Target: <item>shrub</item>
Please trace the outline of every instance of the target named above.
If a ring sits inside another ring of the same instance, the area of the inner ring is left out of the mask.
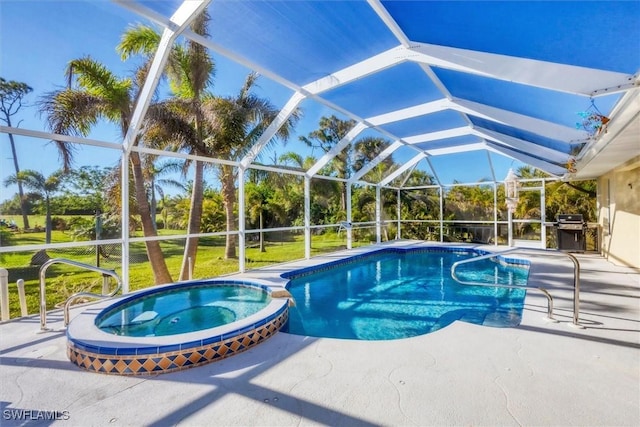
[[[54,230],[61,231],[65,231],[68,229],[67,226],[67,221],[64,219],[60,217],[53,217],[51,221],[52,223],[52,229]]]

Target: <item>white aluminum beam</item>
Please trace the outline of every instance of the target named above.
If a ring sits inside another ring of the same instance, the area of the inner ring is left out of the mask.
[[[541,170],[556,176],[561,176],[567,172],[565,168],[538,159],[525,154],[520,153],[506,147],[488,142],[486,145],[488,149],[497,153],[517,160],[535,167]]]
[[[453,104],[448,99],[445,98],[433,101],[402,109],[371,117],[366,119],[366,122],[376,126],[408,119],[430,114],[453,108]]]
[[[338,154],[360,134],[367,126],[362,123],[357,123],[345,136],[341,141],[340,141],[330,150],[322,157],[307,171],[306,175],[309,177],[313,177],[323,167],[332,159]]]
[[[438,67],[537,87],[574,94],[586,96],[593,96],[596,91],[605,88],[612,88],[607,94],[613,93],[613,88],[620,86],[624,86],[626,90],[630,89],[629,84],[635,82],[635,76],[627,74],[517,57],[435,45],[415,43],[408,49],[418,55],[411,56],[409,60]]]
[[[432,132],[414,136],[402,138],[407,144],[416,144],[440,140],[468,135],[472,133],[471,128],[467,126],[462,127],[454,128],[441,131]]]
[[[404,186],[411,176],[416,168],[418,164],[419,163],[417,163],[413,165],[400,184],[398,189],[403,188]]]
[[[444,98],[439,100],[429,102],[364,119],[368,123],[377,126],[422,116],[447,110],[457,111],[465,115],[472,115],[484,119],[527,131],[556,140],[570,142],[584,142],[587,136],[584,132],[574,128],[539,119],[490,106],[462,99],[449,100]],[[402,139],[409,142],[407,138]]]
[[[68,135],[57,134],[32,130],[14,127],[2,126],[0,124],[0,133],[4,133],[29,137],[34,138],[68,142],[99,147],[114,149],[122,152],[122,144],[120,143],[110,142],[79,137]]]
[[[549,148],[504,134],[482,128],[477,127],[472,130],[474,134],[482,138],[490,140],[505,146],[525,152],[534,153],[538,156],[547,159],[551,162],[560,163],[564,163],[569,159],[569,154]]]
[[[407,162],[395,171],[389,175],[383,180],[378,183],[379,186],[385,186],[410,168],[415,164],[416,164],[427,156],[425,153],[420,153],[414,157]]]
[[[382,217],[381,213],[382,211],[381,188],[380,184],[375,187],[376,193],[375,211],[376,231],[376,243],[381,243],[381,223]]]
[[[310,209],[311,193],[310,178],[305,176],[304,181],[304,235],[305,259],[311,259],[311,236]]]
[[[502,124],[531,132],[551,139],[565,141],[582,142],[588,137],[586,133],[575,128],[569,127],[517,113],[462,99],[453,99],[449,106],[457,111]]]
[[[388,50],[377,55],[368,58],[360,62],[350,66],[303,86],[303,91],[315,95],[335,88],[353,81],[378,72],[385,69],[396,65],[408,59],[406,55],[410,53],[404,47],[400,46]]]
[[[369,5],[388,28],[400,42],[403,46],[408,47],[410,46],[411,42],[404,32],[394,19],[388,12],[379,0],[366,0]]]
[[[240,163],[243,168],[247,168],[255,159],[259,155],[261,151],[277,133],[281,127],[289,118],[299,105],[306,97],[305,95],[299,92],[295,92],[288,101],[273,121],[263,133],[255,144],[251,148],[249,152],[243,158]]]
[[[369,163],[364,166],[349,179],[348,182],[350,185],[359,180],[366,174],[402,146],[404,145],[401,141],[396,141],[389,146],[379,154],[376,158],[372,159]]]
[[[453,146],[441,148],[430,149],[424,150],[428,155],[432,156],[436,156],[452,154],[486,149],[486,144],[483,142],[475,142],[477,143],[472,143]]]
[[[490,153],[489,151],[486,151],[488,161],[490,168],[492,179],[494,182],[495,183],[496,181],[495,168],[494,168]]]
[[[438,185],[438,186],[442,187],[442,183],[437,173],[436,174],[436,170],[432,163],[430,158],[428,156],[427,158],[427,162],[436,181]]]

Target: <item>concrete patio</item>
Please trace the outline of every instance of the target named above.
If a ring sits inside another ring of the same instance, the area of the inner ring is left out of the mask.
[[[392,341],[355,341],[313,338],[280,333],[244,353],[207,365],[175,373],[154,376],[126,377],[88,373],[68,362],[64,332],[37,333],[40,319],[36,316],[0,324],[0,401],[3,426],[32,425],[88,426],[125,425],[165,426],[258,425],[282,426],[313,425],[408,425],[461,425],[640,426],[640,271],[615,266],[594,254],[578,254],[581,266],[581,329],[571,327],[573,266],[567,257],[551,257],[533,253],[525,256],[532,261],[529,284],[548,288],[554,298],[557,323],[545,322],[546,300],[540,292],[528,291],[521,325],[515,328],[495,328],[457,322],[439,331],[419,337]],[[61,328],[62,312],[52,312],[49,317],[52,327]],[[251,272],[246,275],[268,279],[269,272]],[[57,410],[58,420],[47,420]]]

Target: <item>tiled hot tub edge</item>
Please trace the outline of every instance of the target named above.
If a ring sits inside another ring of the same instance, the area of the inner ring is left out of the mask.
[[[286,324],[288,317],[288,305],[284,304],[278,311],[249,330],[241,330],[239,334],[229,337],[225,334],[220,341],[197,346],[182,348],[176,351],[164,352],[152,352],[148,354],[124,355],[103,354],[89,351],[74,344],[72,340],[67,341],[67,354],[71,362],[84,369],[95,372],[122,375],[151,375],[175,371],[210,363],[241,352],[254,346],[270,337],[280,330]]]

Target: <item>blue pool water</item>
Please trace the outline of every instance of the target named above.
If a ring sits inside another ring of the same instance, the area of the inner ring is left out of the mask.
[[[148,294],[143,297],[138,297],[119,305],[97,317],[95,323],[102,330],[113,334],[137,337],[174,335],[197,331],[227,324],[248,317],[266,307],[272,299],[266,291],[258,287],[222,285],[199,285],[168,290]]]
[[[410,337],[429,333],[442,328],[457,320],[494,326],[511,326],[520,323],[526,289],[515,289],[462,285],[451,279],[450,268],[454,262],[474,256],[473,252],[396,251],[388,252],[382,251],[357,260],[293,277],[287,288],[296,301],[295,307],[291,307],[286,332],[302,335],[365,340],[386,340]],[[507,266],[490,259],[459,266],[457,273],[462,280],[505,284],[526,285],[529,270],[524,266]]]

